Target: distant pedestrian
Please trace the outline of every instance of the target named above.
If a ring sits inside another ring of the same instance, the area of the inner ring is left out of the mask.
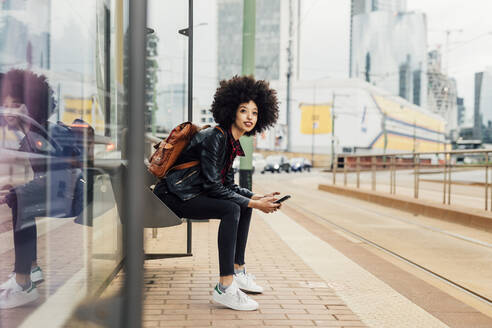
[[[197,133],[177,160],[176,165],[196,160],[200,161],[200,165],[185,169],[171,172],[155,186],[154,192],[166,205],[178,215],[190,219],[220,219],[218,239],[220,278],[213,291],[213,299],[220,304],[236,310],[256,310],[259,304],[240,290],[260,294],[264,289],[255,283],[254,276],[246,272],[244,258],[251,217],[253,208],[269,213],[279,210],[280,204],[274,203],[278,191],[265,195],[256,194],[235,184],[232,166],[235,156],[245,156],[238,139],[245,134],[249,136],[262,132],[276,123],[278,116],[278,102],[275,90],[271,89],[267,82],[249,77],[236,77],[226,81],[222,81],[215,94],[211,110],[218,127],[205,129]]]

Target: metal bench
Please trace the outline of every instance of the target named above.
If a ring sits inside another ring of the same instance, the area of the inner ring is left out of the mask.
[[[192,245],[191,241],[192,235],[192,225],[190,221],[179,217],[166,206],[153,192],[151,188],[156,182],[156,178],[151,173],[146,170],[144,183],[145,187],[143,191],[144,195],[144,212],[142,216],[143,224],[143,228],[162,228],[176,226],[181,224],[186,220],[187,228],[187,248],[186,253],[153,253],[145,254],[145,259],[158,259],[176,257],[192,256]],[[117,208],[121,218],[121,214],[123,210],[123,183],[127,164],[119,160],[113,161],[104,160],[100,162],[96,161],[95,165],[97,169],[109,175]],[[155,231],[153,235],[155,238]]]

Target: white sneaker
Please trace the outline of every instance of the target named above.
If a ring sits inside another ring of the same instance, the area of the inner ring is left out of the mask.
[[[33,282],[27,290],[23,290],[21,286],[15,282],[15,279],[9,279],[9,281],[14,280],[10,284],[10,288],[5,289],[0,292],[0,309],[6,309],[18,307],[33,302],[39,298],[39,294]]]
[[[44,278],[43,273],[40,267],[38,266],[37,266],[31,269],[31,280],[35,285],[39,284],[44,281]]]
[[[235,310],[244,311],[252,311],[258,309],[259,305],[256,301],[251,298],[239,289],[236,282],[233,280],[232,284],[227,288],[225,292],[221,292],[218,283],[215,287],[213,293],[213,300],[218,303]]]
[[[40,267],[38,266],[37,266],[31,269],[31,275],[30,277],[32,282],[37,285],[44,281],[44,278],[43,273]],[[12,279],[15,283],[15,276],[16,276],[15,272],[13,272],[8,276],[8,280],[0,285],[0,290],[7,289],[11,286],[11,283]]]
[[[238,274],[234,274],[234,280],[236,281],[239,288],[244,291],[254,293],[262,293],[264,289],[260,286],[256,284],[255,280],[255,276],[251,274],[243,272],[242,272]]]
[[[17,283],[16,284],[15,274],[13,271],[10,275],[9,273],[8,279],[5,282],[0,285],[0,291],[6,290],[11,288],[15,287]]]

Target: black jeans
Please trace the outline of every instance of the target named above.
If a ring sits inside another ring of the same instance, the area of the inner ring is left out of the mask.
[[[18,227],[17,222],[20,219],[19,216],[17,197],[13,193],[10,205],[12,210],[13,233],[15,256],[15,263],[14,272],[20,274],[30,274],[32,262],[36,260],[37,256],[37,230],[34,218],[23,219],[24,223],[26,221],[32,222],[30,225],[22,229]]]
[[[188,201],[182,201],[172,193],[168,193],[162,182],[156,186],[154,192],[174,213],[180,217],[190,219],[220,219],[218,235],[218,244],[219,258],[220,276],[225,276],[234,274],[234,263],[241,265],[245,265],[244,258],[252,212],[252,208],[242,208],[237,204],[231,201],[208,197],[205,195],[200,195]]]

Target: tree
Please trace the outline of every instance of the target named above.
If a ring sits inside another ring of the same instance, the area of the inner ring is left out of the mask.
[[[146,97],[145,120],[145,124],[147,128],[151,127],[152,130],[155,134],[155,112],[158,110],[156,98],[157,91],[156,89],[158,81],[158,74],[159,67],[157,59],[158,53],[158,46],[159,38],[153,33],[148,35],[147,39],[146,60],[146,72],[145,83]]]

